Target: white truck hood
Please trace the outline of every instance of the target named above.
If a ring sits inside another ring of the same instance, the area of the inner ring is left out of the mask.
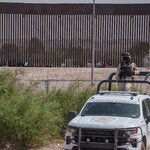
[[[137,126],[137,125],[139,118],[133,118],[121,117],[105,116],[78,116],[74,118],[69,124],[71,126],[85,128],[105,128],[109,129],[122,128],[128,128]]]

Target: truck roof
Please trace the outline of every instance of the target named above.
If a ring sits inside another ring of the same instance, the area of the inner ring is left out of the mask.
[[[148,98],[150,98],[150,96],[148,95],[141,94],[137,92],[120,91],[119,91],[102,91],[93,96],[89,98],[87,102],[112,102],[117,103],[115,102],[120,103],[126,103],[139,104],[141,100]]]

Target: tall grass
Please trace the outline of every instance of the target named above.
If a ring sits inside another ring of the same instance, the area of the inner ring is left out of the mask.
[[[21,86],[17,86],[17,80],[16,76],[20,73],[22,74],[22,72],[17,72],[13,73],[9,71],[4,71],[0,73],[0,138],[1,144],[10,143],[15,145],[24,146],[34,146],[41,145],[45,144],[51,140],[58,138],[62,138],[65,129],[68,122],[67,114],[69,110],[75,110],[79,112],[81,108],[85,102],[89,97],[95,93],[95,89],[86,89],[79,91],[76,84],[70,85],[67,90],[63,91],[59,90],[53,90],[47,94],[41,93],[36,93],[30,90],[32,88],[28,87],[28,88],[23,85]]]
[[[78,85],[74,84],[71,84],[68,88],[68,89],[64,91],[58,90],[51,91],[48,95],[49,101],[50,104],[52,102],[57,104],[57,108],[54,110],[58,109],[61,116],[62,124],[58,124],[59,127],[61,131],[61,135],[63,135],[64,131],[65,130],[67,125],[69,121],[69,118],[67,118],[68,111],[71,110],[76,110],[78,112],[80,111],[85,102],[91,95],[95,94],[96,91],[97,90],[88,88],[83,90],[78,90]],[[55,106],[55,105],[56,104],[52,105]]]

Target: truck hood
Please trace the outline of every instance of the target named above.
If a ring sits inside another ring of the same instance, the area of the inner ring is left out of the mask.
[[[137,126],[139,118],[135,118],[121,117],[104,116],[78,116],[72,120],[69,124],[71,126],[72,126],[80,128],[105,128],[109,129],[120,128],[128,128]]]

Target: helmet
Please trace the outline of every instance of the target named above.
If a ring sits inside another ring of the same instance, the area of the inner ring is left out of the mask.
[[[125,63],[129,63],[131,59],[131,57],[130,53],[126,52],[125,51],[122,55],[121,53],[122,61]]]

